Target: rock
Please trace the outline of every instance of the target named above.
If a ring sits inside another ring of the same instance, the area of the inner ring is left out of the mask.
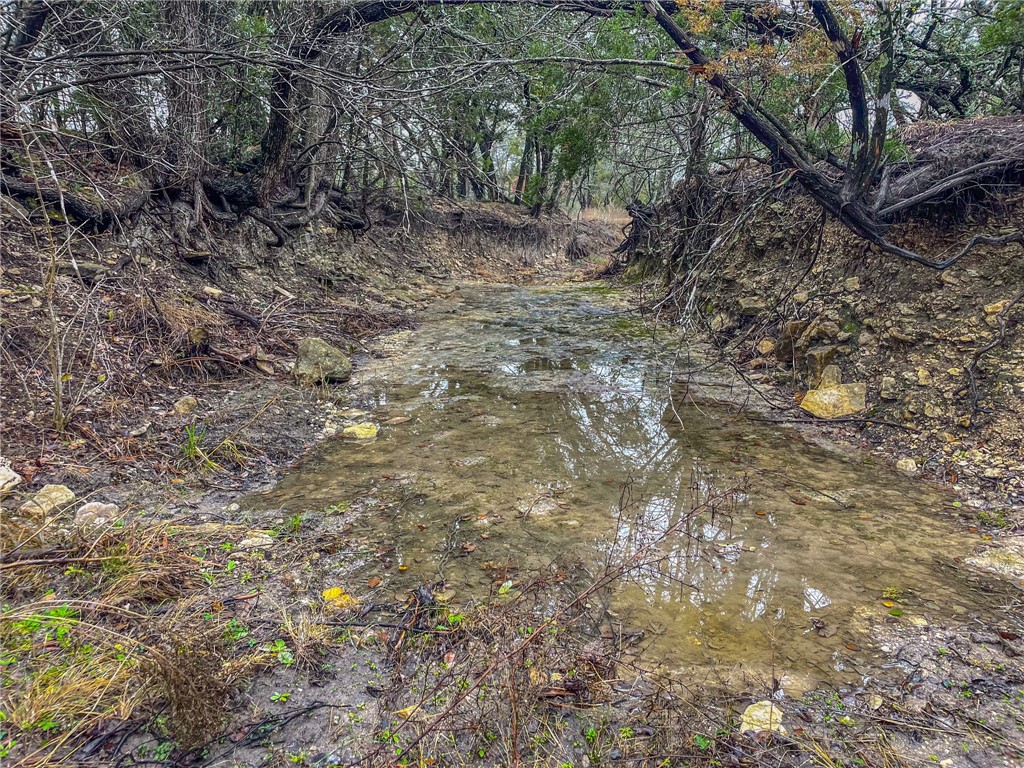
[[[224,294],[224,290],[211,286],[204,286],[202,289],[203,294],[210,297],[214,299],[220,299]]]
[[[826,388],[835,387],[842,384],[841,369],[835,365],[827,365],[822,371],[820,376],[818,388]]]
[[[766,303],[762,297],[740,297],[738,300],[739,310],[739,314],[744,317],[754,317],[764,312],[767,308]]]
[[[782,724],[783,711],[779,704],[766,700],[752,704],[745,709],[742,715],[740,731],[744,733],[750,732],[756,734],[767,732],[773,732],[785,735],[786,731]]]
[[[343,436],[356,439],[367,439],[376,437],[378,433],[378,428],[376,424],[372,422],[364,422],[351,426],[345,427],[342,432]]]
[[[275,539],[271,536],[267,534],[259,532],[252,532],[243,539],[238,542],[237,547],[240,549],[260,549],[269,547],[274,545]]]
[[[77,260],[73,263],[61,264],[58,269],[60,274],[81,279],[83,283],[90,285],[94,283],[110,271],[108,267],[94,262]]]
[[[896,469],[900,472],[907,475],[916,475],[918,471],[918,466],[915,460],[911,458],[899,458],[896,463]]]
[[[879,391],[880,397],[885,400],[895,400],[899,397],[896,390],[897,384],[896,378],[889,376],[883,376],[881,380]]]
[[[986,315],[995,315],[1001,313],[1009,303],[1009,300],[1002,300],[984,306],[983,310]]]
[[[837,418],[854,414],[863,411],[866,407],[866,384],[862,382],[846,384],[841,383],[841,375],[838,366],[830,365],[822,370],[821,379],[817,388],[809,390],[799,404],[802,409],[820,418]]]
[[[932,380],[929,370],[922,368],[918,368],[916,371],[916,377],[918,385],[923,386],[929,386],[932,384]]]
[[[725,313],[719,313],[710,321],[710,329],[712,333],[720,333],[733,327],[733,322],[731,317]]]
[[[861,287],[860,279],[857,277],[849,277],[844,282],[844,289],[849,292],[855,292],[860,291]]]
[[[0,461],[0,496],[6,495],[11,490],[22,482],[23,478],[8,465]]]
[[[199,402],[197,398],[190,395],[186,395],[177,400],[172,407],[173,413],[177,415],[186,415],[198,408]]]
[[[756,348],[758,353],[762,356],[766,356],[772,354],[775,350],[775,343],[768,339],[764,339],[759,341]]]
[[[980,554],[966,559],[967,563],[973,567],[1011,578],[1024,583],[1024,542],[1019,543],[1011,543],[991,548]]]
[[[800,291],[793,294],[793,301],[797,304],[805,304],[809,301],[809,296],[807,292]]]
[[[118,505],[100,502],[89,502],[79,508],[75,515],[74,523],[76,527],[85,532],[103,528],[112,523],[121,514]]]
[[[302,383],[310,385],[332,382],[345,382],[351,377],[352,365],[348,357],[340,350],[318,337],[307,337],[300,342],[296,360],[292,370],[293,376]]]
[[[830,364],[836,353],[837,348],[834,346],[817,346],[808,350],[806,356],[806,365],[810,381],[816,386],[821,379],[824,369]]]
[[[20,506],[18,511],[20,516],[33,520],[40,520],[65,507],[75,500],[76,494],[65,486],[49,484],[40,489],[31,499]]]
[[[924,404],[923,411],[925,416],[931,418],[940,418],[943,414],[943,409],[939,406],[931,402],[927,402]]]
[[[808,321],[804,320],[794,320],[785,323],[777,346],[777,357],[785,362],[794,363],[798,360],[798,356],[800,349],[799,341],[809,325]]]

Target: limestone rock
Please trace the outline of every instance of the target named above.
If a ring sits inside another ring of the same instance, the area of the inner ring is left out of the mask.
[[[837,349],[835,346],[817,346],[808,350],[806,356],[806,362],[808,374],[811,382],[818,386],[824,370],[831,362],[835,356]]]
[[[835,365],[828,365],[823,368],[820,377],[818,387],[823,388],[835,387],[842,384],[841,372],[839,367]]]
[[[23,478],[9,466],[0,462],[0,496],[4,495],[22,482]]]
[[[40,489],[31,499],[20,506],[18,511],[20,516],[33,520],[41,520],[73,502],[76,497],[75,493],[65,486],[50,484]]]
[[[74,263],[69,263],[63,264],[58,267],[60,274],[81,279],[84,284],[91,285],[96,282],[110,271],[109,268],[101,264],[93,262],[76,260]]]
[[[897,388],[897,382],[895,378],[890,376],[883,376],[881,380],[879,392],[881,398],[885,400],[896,400],[898,397]]]
[[[199,406],[199,402],[197,398],[189,394],[178,399],[174,404],[172,408],[174,414],[179,415],[185,415],[192,412]]]
[[[760,314],[766,310],[767,306],[763,298],[754,296],[756,297],[740,297],[738,301],[740,315],[746,317],[754,317]]]
[[[987,315],[995,315],[1001,313],[1009,303],[1009,300],[1002,300],[984,306],[984,313]]]
[[[270,547],[274,545],[276,540],[270,535],[258,531],[252,532],[244,538],[238,542],[237,547],[242,550],[253,549],[260,549]]]
[[[356,439],[369,439],[377,436],[378,432],[378,428],[376,424],[372,422],[364,422],[351,426],[345,427],[342,432],[343,436]]]
[[[801,402],[800,407],[811,414],[820,418],[838,418],[855,414],[866,409],[866,384],[862,382],[846,384],[834,384],[827,382],[827,386],[817,388],[808,391]]]
[[[775,350],[775,343],[771,340],[765,338],[758,342],[756,349],[761,356],[771,355]]]
[[[991,548],[980,554],[969,558],[965,561],[971,566],[1000,575],[1009,577],[1018,581],[1024,583],[1024,541]]]
[[[710,329],[712,333],[719,333],[732,328],[734,324],[731,317],[725,313],[719,313],[710,321]]]
[[[308,385],[314,385],[330,382],[345,382],[351,377],[352,365],[348,357],[340,350],[319,337],[307,337],[300,342],[297,357],[292,372],[297,380]]]
[[[860,279],[857,277],[849,277],[844,282],[844,289],[849,292],[855,292],[860,291],[861,287]]]
[[[783,711],[779,704],[766,700],[754,703],[747,707],[742,714],[740,731],[745,733],[750,732],[755,734],[767,732],[773,732],[785,735],[786,731],[782,724]]]
[[[916,475],[918,471],[918,466],[915,460],[911,458],[902,458],[897,460],[896,465],[896,469],[900,472],[907,475]]]
[[[89,502],[81,507],[76,513],[74,521],[76,527],[84,531],[90,531],[103,528],[112,523],[121,514],[118,505],[100,502]]]
[[[917,383],[921,386],[929,386],[932,384],[932,380],[929,370],[922,368],[918,368],[916,372]]]

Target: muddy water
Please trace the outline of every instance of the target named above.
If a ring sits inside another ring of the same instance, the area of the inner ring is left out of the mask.
[[[929,622],[984,610],[985,598],[951,563],[977,545],[976,538],[954,529],[943,511],[950,501],[929,486],[897,475],[862,455],[845,455],[806,443],[796,433],[731,408],[692,405],[674,381],[692,364],[678,335],[653,335],[627,313],[621,296],[588,288],[533,289],[467,286],[452,305],[425,315],[417,331],[393,337],[360,374],[361,404],[378,423],[405,416],[370,442],[335,440],[283,481],[271,496],[274,504],[293,513],[355,503],[362,532],[393,551],[388,571],[376,561],[365,570],[397,591],[444,578],[457,601],[485,597],[505,581],[524,582],[543,574],[567,574],[581,583],[643,548],[648,564],[618,586],[607,604],[606,625],[614,631],[643,631],[645,657],[669,665],[769,681],[774,677],[792,690],[847,683],[883,673],[887,663],[871,627]],[[712,375],[702,375],[704,392],[725,385]],[[716,509],[693,512],[693,505],[710,499]]]

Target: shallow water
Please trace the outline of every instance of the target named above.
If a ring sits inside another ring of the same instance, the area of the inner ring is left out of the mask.
[[[273,505],[295,513],[360,499],[366,534],[394,550],[392,570],[368,567],[367,576],[380,575],[397,591],[444,578],[458,600],[487,596],[500,584],[560,572],[583,582],[672,530],[646,553],[652,562],[618,586],[607,605],[606,623],[612,630],[643,631],[646,660],[769,683],[775,677],[792,690],[851,683],[884,673],[886,660],[868,629],[879,622],[911,624],[985,611],[986,596],[951,563],[977,545],[977,538],[956,530],[943,512],[950,500],[926,484],[902,477],[862,455],[847,455],[810,444],[794,432],[728,407],[685,404],[679,380],[690,365],[680,336],[650,332],[627,312],[621,295],[587,288],[466,287],[451,307],[426,314],[415,332],[399,334],[359,374],[363,406],[379,423],[403,415],[410,420],[382,428],[378,438],[368,442],[334,440],[289,475],[272,494]],[[685,377],[710,392],[724,384],[720,373]],[[691,513],[692,504],[712,498],[716,510]]]

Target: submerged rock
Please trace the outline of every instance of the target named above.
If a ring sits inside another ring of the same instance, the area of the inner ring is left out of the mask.
[[[372,422],[364,422],[362,423],[346,427],[342,431],[343,436],[355,439],[367,439],[376,437],[378,433],[378,428],[376,424]]]
[[[785,735],[786,731],[782,724],[783,712],[779,704],[766,700],[752,704],[746,708],[742,715],[740,731],[745,733],[750,732],[756,734],[767,732],[773,732]]]
[[[292,372],[294,377],[303,384],[314,385],[325,383],[346,381],[351,377],[352,365],[348,357],[340,350],[319,337],[307,337],[300,342],[296,359]]]

